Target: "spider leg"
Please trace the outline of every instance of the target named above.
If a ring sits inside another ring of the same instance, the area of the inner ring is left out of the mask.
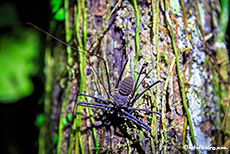
[[[147,130],[147,131],[151,131],[151,128],[147,125],[138,119],[127,112],[125,110],[121,109],[121,111],[126,115],[121,117],[126,118],[130,120],[136,124],[137,125]]]
[[[78,105],[87,107],[100,108],[98,109],[108,110],[106,108],[98,106],[90,105],[83,104],[79,104]]]
[[[90,95],[83,94],[79,93],[78,95],[83,96],[90,97],[101,101],[108,104],[108,101],[105,99],[100,98]]]
[[[131,97],[132,99],[136,91],[137,84],[139,80],[141,74],[143,70],[146,66],[146,64],[143,64],[141,69],[139,73],[138,72],[138,77],[135,83],[135,85],[133,89],[133,91]]]
[[[87,60],[95,73],[96,73],[96,75],[103,87],[106,92],[108,98],[110,101],[110,96],[106,88],[105,87],[105,86],[102,81],[94,67],[90,60],[88,55],[84,52],[81,51],[76,48],[75,48],[72,46],[61,40],[47,32],[43,30],[37,26],[29,22],[27,22],[27,24],[32,26],[38,30],[44,33],[52,38],[65,45],[76,51],[85,55]],[[88,50],[84,49],[82,49],[86,51]]]
[[[111,86],[109,76],[108,70],[107,66],[106,61],[103,57],[97,55],[87,50],[86,49],[87,52],[93,55],[102,60],[105,68],[106,72],[107,81],[109,94],[111,94]]]
[[[143,128],[148,131],[151,131],[151,128],[148,126],[144,126],[139,123],[128,116],[123,116],[123,118],[127,118],[128,119],[137,125]]]
[[[135,110],[148,112],[157,114],[161,116],[161,113],[156,111],[153,111],[145,109],[140,109],[136,108],[128,107],[128,110]]]
[[[140,97],[148,90],[158,83],[162,81],[159,80],[157,81],[151,85],[147,88],[134,98],[131,102],[132,103],[136,102],[139,98]]]
[[[111,87],[110,83],[108,70],[105,59],[101,57],[103,60],[104,65],[105,67],[107,79],[108,89],[110,95],[111,93]]]
[[[121,72],[119,75],[119,77],[115,87],[115,89],[118,89],[119,83],[120,81],[126,66],[128,61],[128,58],[127,58]]]
[[[134,89],[135,91],[136,93],[136,91],[144,80],[150,73],[153,69],[150,69],[150,70],[141,81],[138,85],[136,89]]]
[[[102,104],[97,103],[83,102],[76,102],[77,105],[89,107],[100,108],[100,109],[107,110],[107,109],[112,107],[113,106]]]
[[[145,109],[141,109],[129,107],[126,109],[131,110],[136,110],[148,112],[153,113],[160,115],[160,127],[162,130],[162,124],[161,113],[156,111],[153,111]]]
[[[150,70],[141,81],[138,85],[137,87],[137,84],[138,82],[141,74],[143,70],[146,66],[146,64],[143,64],[141,69],[138,75],[138,78],[135,84],[132,94],[130,98],[132,98],[135,96],[135,93],[141,84],[144,80],[149,74],[153,69],[150,69]],[[128,103],[129,105],[131,100],[131,99],[130,99]]]

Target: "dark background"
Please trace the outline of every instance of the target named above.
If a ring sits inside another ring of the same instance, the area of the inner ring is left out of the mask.
[[[29,96],[18,101],[19,102],[4,104],[5,103],[0,103],[0,152],[2,154],[34,154],[38,153],[38,141],[39,129],[35,125],[36,116],[44,111],[43,110],[44,85],[45,81],[43,72],[44,62],[44,52],[39,52],[39,57],[38,62],[40,66],[39,71],[36,76],[31,77],[34,84],[34,89],[33,93]],[[25,23],[27,22],[31,22],[46,30],[48,30],[50,14],[49,0],[41,0],[37,1],[25,0],[20,1],[16,0],[1,0],[0,6],[5,3],[9,3],[14,4],[16,8],[17,14],[21,23],[11,23],[3,28],[0,29],[0,34],[10,32],[12,28],[12,26],[16,26],[20,24],[24,25],[27,28],[32,28]],[[40,35],[41,43],[40,50],[43,50],[45,47],[45,35]],[[5,15],[4,14],[0,14],[0,18]]]

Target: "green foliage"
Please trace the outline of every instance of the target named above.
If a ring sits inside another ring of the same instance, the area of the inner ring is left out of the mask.
[[[5,102],[12,102],[16,101],[21,98],[27,96],[31,94],[33,90],[33,84],[30,78],[31,75],[35,75],[38,70],[38,65],[33,61],[37,58],[38,54],[38,41],[39,43],[38,36],[32,31],[26,31],[22,28],[17,28],[17,31],[10,33],[1,36],[0,41],[0,71],[1,69],[0,78],[0,101]]]
[[[56,144],[58,140],[58,135],[55,135],[54,139],[53,140],[53,144]]]
[[[225,34],[227,30],[229,19],[229,0],[220,0],[221,4],[221,10],[220,17],[219,21],[220,27],[219,31],[215,37],[215,44],[219,49],[221,45],[221,42],[225,41],[224,40]]]
[[[72,113],[68,113],[67,116],[68,121],[72,121],[73,117],[72,118]]]
[[[67,119],[65,118],[64,119],[63,117],[62,122],[65,127],[68,123]]]
[[[0,36],[0,71],[1,69],[0,78],[0,101],[5,103],[14,102],[18,100],[31,94],[33,90],[33,84],[30,78],[31,76],[36,74],[39,68],[35,60],[38,56],[39,42],[38,37],[38,33],[35,33],[35,31],[29,30],[19,25],[20,26],[13,26],[11,32],[5,33]],[[0,8],[0,14],[4,13],[9,18],[5,22],[4,18],[0,18],[0,23],[3,23],[13,21],[17,21],[17,18],[15,9],[16,8],[12,5],[7,4]]]
[[[39,126],[40,128],[43,123],[45,119],[45,118],[44,114],[39,114],[39,116],[38,114],[35,122],[35,124],[38,128]]]
[[[51,10],[54,15],[55,13],[54,18],[55,20],[60,21],[64,21],[65,17],[65,13],[63,5],[63,1],[61,0],[51,0],[50,2],[51,6]]]

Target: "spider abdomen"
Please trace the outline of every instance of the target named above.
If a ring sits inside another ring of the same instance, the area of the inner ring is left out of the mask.
[[[122,80],[121,84],[119,86],[118,90],[119,94],[124,95],[122,96],[127,96],[132,92],[133,86],[133,82],[134,82],[132,77],[130,76],[128,77],[126,77],[126,78]]]

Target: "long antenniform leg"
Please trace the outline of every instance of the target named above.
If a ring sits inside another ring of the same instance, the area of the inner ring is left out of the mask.
[[[106,60],[102,57],[90,52],[87,50],[86,49],[87,52],[93,55],[102,60],[105,68],[106,72],[107,81],[109,94],[111,94],[111,88],[109,76],[108,68],[107,67]]]
[[[82,106],[90,107],[99,108],[104,110],[108,110],[107,109],[112,107],[113,106],[98,103],[94,103],[84,102],[78,102],[75,104]]]
[[[103,87],[106,93],[109,100],[110,100],[110,95],[104,85],[102,81],[97,72],[93,66],[87,54],[81,51],[80,51],[72,46],[61,40],[57,38],[49,33],[45,31],[33,24],[29,22],[26,23],[32,26],[42,32],[54,39],[63,44],[78,52],[79,52],[85,55],[87,60],[88,60],[89,63],[96,75]],[[106,64],[105,66],[106,68],[106,73],[108,74],[108,72]],[[109,82],[108,75],[107,76],[107,79]],[[83,49],[83,50],[87,51],[88,50]],[[109,83],[107,84],[111,85]],[[101,58],[103,59],[102,56]],[[105,60],[103,60],[104,62]],[[104,64],[106,63],[105,62],[104,63]],[[110,87],[109,88],[110,90]]]
[[[83,94],[79,93],[78,95],[82,96],[89,97],[96,99],[108,104],[108,101],[104,99],[100,98],[90,95]]]

